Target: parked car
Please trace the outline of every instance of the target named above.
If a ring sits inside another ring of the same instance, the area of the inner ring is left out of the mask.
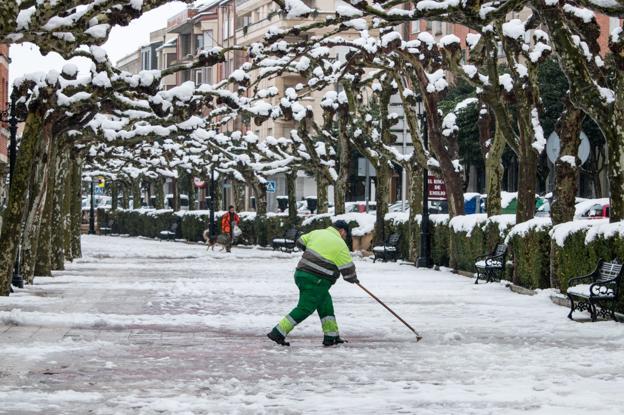
[[[575,205],[575,214],[574,219],[594,219],[609,218],[609,212],[610,202],[609,198],[602,198],[600,199],[589,199],[579,203]]]
[[[366,202],[364,201],[357,201],[355,202],[346,202],[345,205],[345,212],[348,213],[353,212],[357,212],[361,213],[366,212]],[[369,212],[376,211],[376,202],[372,201],[369,201],[368,204]]]

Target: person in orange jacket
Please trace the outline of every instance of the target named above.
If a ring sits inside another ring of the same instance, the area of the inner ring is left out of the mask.
[[[223,235],[228,235],[228,242],[226,246],[227,252],[231,252],[231,248],[233,240],[234,235],[233,234],[234,229],[240,222],[240,218],[235,212],[234,206],[230,205],[229,207],[229,211],[221,217],[221,231]]]

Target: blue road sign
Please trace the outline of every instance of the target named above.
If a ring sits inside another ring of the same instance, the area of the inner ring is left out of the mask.
[[[268,180],[270,181],[267,181],[266,188],[268,193],[275,193],[276,191],[276,181],[272,180]]]

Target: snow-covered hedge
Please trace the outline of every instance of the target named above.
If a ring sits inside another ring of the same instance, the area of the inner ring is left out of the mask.
[[[126,234],[156,238],[162,230],[170,230],[173,224],[177,222],[176,237],[190,241],[203,241],[202,232],[209,227],[209,217],[210,211],[204,210],[174,212],[169,210],[138,209],[140,210],[120,210],[104,213],[100,223],[112,223],[112,233]],[[265,218],[258,218],[255,212],[240,212],[241,221],[240,226],[242,233],[241,243],[265,246],[271,245],[272,239],[281,237],[293,224],[289,222],[287,214],[277,213],[269,213]],[[339,219],[346,220],[350,225],[353,236],[361,236],[371,232],[374,228],[375,216],[363,213],[351,213],[343,215],[333,216],[328,214],[314,215],[306,218],[298,217],[295,226],[303,232],[324,228],[331,225],[332,221]],[[214,213],[217,221],[226,212],[220,211]],[[217,222],[217,233],[221,228]]]
[[[524,287],[532,289],[539,288],[550,288],[550,237],[549,233],[552,227],[551,219],[538,217],[514,226],[507,235],[505,240],[509,246],[509,254],[513,262],[513,282]]]
[[[515,224],[515,215],[508,214],[495,216],[489,218],[484,214],[467,215],[457,216],[449,221],[449,265],[456,269],[467,271],[475,271],[474,266],[474,259],[478,256],[491,252],[495,246],[503,240],[506,236],[511,227]]]
[[[567,289],[567,283],[569,279],[575,276],[585,275],[594,270],[599,259],[609,260],[618,259],[624,262],[624,221],[611,224],[606,220],[578,220],[555,226],[551,232],[552,284],[565,293]],[[620,298],[617,308],[619,312],[624,312],[624,292],[620,289]]]

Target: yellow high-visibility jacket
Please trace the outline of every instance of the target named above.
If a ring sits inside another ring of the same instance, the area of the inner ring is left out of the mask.
[[[300,261],[297,266],[297,269],[328,279],[334,283],[342,273],[344,279],[348,280],[357,278],[356,270],[349,249],[347,245],[336,228],[331,226],[325,229],[316,230],[303,235],[298,239],[297,244],[305,251]]]

